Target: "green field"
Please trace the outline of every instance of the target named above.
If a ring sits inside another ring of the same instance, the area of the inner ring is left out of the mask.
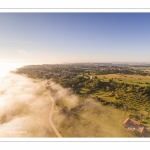
[[[146,86],[150,85],[150,76],[146,76],[138,75],[134,74],[134,75],[118,74],[109,74],[105,75],[97,75],[98,78],[102,81],[107,82],[111,79],[115,82],[121,83],[125,82],[124,83],[137,85],[142,86]]]

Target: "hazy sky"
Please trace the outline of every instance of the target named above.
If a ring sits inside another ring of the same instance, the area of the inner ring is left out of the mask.
[[[46,61],[50,63],[78,62],[150,62],[149,55],[150,57],[150,13],[0,13],[0,61]]]

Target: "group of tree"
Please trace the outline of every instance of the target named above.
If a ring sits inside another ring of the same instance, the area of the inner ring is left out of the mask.
[[[21,68],[19,68],[16,72],[20,74],[26,74],[30,77],[38,79],[50,79],[58,83],[65,88],[71,88],[74,92],[75,93],[82,97],[88,97],[93,94],[97,96],[93,97],[98,101],[102,103],[104,105],[109,105],[126,110],[136,111],[137,112],[142,110],[150,113],[150,87],[149,85],[145,86],[139,86],[139,84],[135,85],[136,84],[129,84],[122,82],[120,83],[115,81],[111,79],[107,81],[100,80],[97,76],[97,74],[121,73],[128,74],[133,74],[134,72],[133,70],[126,67],[123,69],[112,69],[112,67],[110,67],[106,66],[105,70],[101,70],[96,67],[94,67],[91,65],[81,65],[77,64],[79,65],[43,65],[29,66]],[[96,95],[97,92],[102,91],[108,93],[109,97],[113,97],[111,98],[116,100],[113,101],[108,101],[107,99],[101,98],[101,94]],[[140,71],[135,71],[140,74],[145,75]],[[81,92],[84,88],[86,92]]]

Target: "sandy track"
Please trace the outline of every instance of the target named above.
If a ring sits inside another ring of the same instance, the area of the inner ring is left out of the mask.
[[[54,101],[55,100],[51,99],[52,105],[49,115],[49,123],[51,127],[55,133],[57,137],[62,137],[56,128],[52,121],[52,116],[54,105]]]

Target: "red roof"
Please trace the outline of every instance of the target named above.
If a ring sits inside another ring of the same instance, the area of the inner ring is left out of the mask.
[[[125,124],[129,121],[130,121],[135,124],[139,126],[140,124],[140,122],[134,120],[129,118],[127,118],[124,122],[123,124]]]
[[[139,125],[140,125],[140,122],[136,121],[132,119],[129,120],[132,121],[134,124]]]

